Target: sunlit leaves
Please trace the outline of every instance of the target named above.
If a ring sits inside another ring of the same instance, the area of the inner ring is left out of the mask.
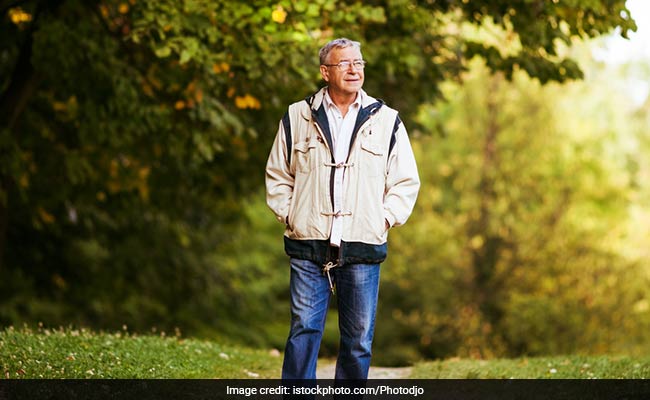
[[[248,108],[255,109],[259,109],[261,106],[259,100],[249,94],[247,94],[243,96],[236,96],[235,99],[235,104],[237,108],[243,109]]]
[[[273,21],[278,23],[281,24],[285,22],[287,15],[287,13],[281,5],[278,5],[273,11],[271,16]]]
[[[216,74],[224,73],[230,71],[230,66],[228,63],[224,62],[219,62],[221,63],[217,63],[213,64],[212,69]]]
[[[120,14],[126,14],[128,13],[130,8],[128,4],[126,3],[120,3],[118,7],[118,10]]]
[[[13,23],[16,25],[20,25],[32,21],[32,15],[26,12],[20,7],[16,7],[8,9],[8,14],[11,21]]]

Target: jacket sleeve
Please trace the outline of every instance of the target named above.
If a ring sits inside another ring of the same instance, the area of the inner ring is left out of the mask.
[[[265,172],[266,200],[268,207],[272,210],[279,222],[286,224],[288,220],[288,216],[289,208],[293,194],[294,182],[294,175],[290,170],[287,154],[286,136],[282,122],[281,122],[274,142],[267,161]]]
[[[420,183],[415,159],[406,130],[403,124],[400,121],[395,135],[396,141],[388,160],[384,202],[384,216],[390,227],[402,225],[406,222],[412,211],[419,191]]]

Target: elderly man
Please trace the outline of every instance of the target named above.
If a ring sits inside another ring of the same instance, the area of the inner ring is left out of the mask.
[[[315,379],[318,353],[330,299],[335,293],[339,312],[340,347],[334,379],[367,379],[370,362],[379,284],[380,264],[386,259],[388,229],[405,223],[413,208],[420,187],[416,164],[405,128],[396,111],[362,91],[365,65],[358,42],[342,38],[333,40],[320,49],[320,72],[327,86],[302,101],[292,104],[282,119],[266,167],[267,204],[280,222],[286,225],[284,237],[285,252],[290,256],[291,327],[285,350],[282,379]]]

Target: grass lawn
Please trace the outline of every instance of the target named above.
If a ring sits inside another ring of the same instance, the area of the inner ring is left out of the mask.
[[[0,332],[0,370],[3,378],[220,378],[274,378],[280,376],[281,358],[277,352],[254,350],[232,346],[223,346],[213,342],[152,335],[142,336],[126,332],[108,333],[93,332],[83,329],[36,330],[8,328]]]
[[[441,361],[425,362],[415,365],[410,378],[466,379],[582,379],[631,379],[650,378],[650,357],[640,358],[605,356],[573,356],[539,357],[513,359],[479,360],[453,359]]]
[[[222,345],[215,342],[161,335],[138,335],[125,331],[112,333],[94,332],[83,329],[61,329],[53,330],[40,328],[36,330],[7,328],[0,332],[0,372],[3,378],[231,378],[279,378],[282,359],[277,351],[255,350],[229,345]],[[435,379],[490,379],[527,378],[531,379],[568,378],[650,378],[650,357],[639,358],[607,356],[571,356],[484,360],[453,359],[418,363],[412,369],[410,378]]]

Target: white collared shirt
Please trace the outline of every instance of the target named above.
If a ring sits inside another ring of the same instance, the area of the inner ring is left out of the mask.
[[[344,117],[340,111],[331,99],[327,91],[324,97],[324,104],[332,137],[334,159],[336,164],[346,162],[349,154],[350,142],[358,114],[362,103],[361,99],[362,95],[361,90],[357,95],[355,101],[349,106],[348,111]],[[344,213],[349,210],[343,210],[342,198],[344,198],[343,187],[343,181],[346,168],[336,168],[334,176],[333,194],[334,204],[334,213],[339,212]],[[330,243],[336,246],[340,246],[342,236],[343,216],[334,216],[330,236]]]

